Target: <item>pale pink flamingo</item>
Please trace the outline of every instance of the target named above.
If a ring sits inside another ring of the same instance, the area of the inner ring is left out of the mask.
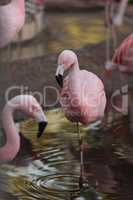
[[[58,62],[58,67],[56,73],[56,79],[58,83],[61,87],[60,94],[60,101],[61,105],[66,117],[71,121],[77,123],[78,133],[80,148],[80,172],[79,185],[81,188],[85,179],[84,174],[84,169],[83,150],[84,146],[83,143],[82,138],[79,131],[79,125],[78,127],[79,122],[85,125],[88,125],[93,122],[98,121],[99,122],[95,125],[99,125],[99,123],[103,117],[106,104],[106,98],[102,81],[94,74],[85,70],[80,70],[79,67],[78,59],[76,55],[73,51],[69,50],[65,50],[59,55]],[[65,70],[70,70],[67,76],[63,81],[63,75]]]
[[[20,95],[13,98],[9,101],[8,101],[3,110],[2,115],[2,120],[3,128],[5,132],[6,138],[6,142],[4,146],[0,147],[0,162],[5,162],[13,160],[17,154],[20,148],[20,137],[17,131],[15,124],[13,120],[13,113],[17,110],[23,111],[24,112],[28,115],[35,119],[39,124],[39,128],[38,130],[37,137],[40,137],[42,134],[47,124],[47,120],[42,109],[37,101],[33,96],[29,95]]]
[[[61,105],[66,117],[71,121],[74,122],[79,122],[85,125],[89,125],[92,122],[94,122],[103,118],[106,104],[106,98],[104,90],[104,86],[102,82],[96,75],[91,72],[84,70],[80,70],[79,68],[78,59],[76,55],[73,51],[69,50],[65,50],[59,55],[58,62],[58,67],[56,73],[56,78],[58,82],[61,87],[60,96],[60,101]],[[65,70],[69,70],[69,73],[65,79],[63,81],[63,74]]]
[[[12,40],[15,36],[21,29],[24,23],[25,17],[25,11],[24,4],[24,0],[5,0],[6,4],[2,5],[4,4],[0,3],[0,47],[4,47],[5,46],[10,42],[12,41]]]

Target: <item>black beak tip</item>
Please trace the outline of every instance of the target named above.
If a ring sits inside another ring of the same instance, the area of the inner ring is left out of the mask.
[[[59,74],[58,77],[56,74],[56,80],[61,88],[63,87],[63,76]]]
[[[37,138],[40,138],[42,135],[48,123],[44,121],[40,122],[39,121],[38,129]]]

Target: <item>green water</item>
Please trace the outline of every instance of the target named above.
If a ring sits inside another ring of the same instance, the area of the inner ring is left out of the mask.
[[[132,191],[133,173],[130,166],[122,157],[126,151],[122,152],[123,149],[117,140],[110,140],[110,144],[107,143],[109,137],[114,134],[114,130],[121,132],[123,128],[121,119],[118,118],[117,123],[111,127],[109,124],[102,128],[97,130],[89,130],[82,126],[80,126],[80,134],[83,139],[83,152],[84,162],[83,179],[82,184],[80,183],[81,169],[80,161],[79,140],[76,125],[66,120],[66,119],[60,109],[55,109],[46,113],[49,123],[42,138],[36,139],[37,125],[34,121],[29,120],[20,124],[21,133],[28,139],[28,147],[23,144],[23,152],[18,154],[17,158],[12,163],[0,165],[0,196],[2,200],[14,199],[25,200],[71,200],[80,198],[86,200],[95,200],[97,199],[110,200],[114,199],[119,200],[126,196],[126,200],[133,196]]]

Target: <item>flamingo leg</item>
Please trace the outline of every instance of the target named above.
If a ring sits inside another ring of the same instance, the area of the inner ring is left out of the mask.
[[[114,20],[115,9],[115,5],[112,1],[111,8],[111,12],[110,10],[111,14],[110,12],[112,24],[111,25],[111,31],[113,46],[113,50],[114,52],[117,47],[117,36],[116,27],[113,20]]]
[[[113,43],[113,50],[114,52],[117,46],[117,37],[116,28],[113,22],[114,14],[114,8],[115,10],[114,2],[107,1],[107,3],[105,7],[105,11],[106,27],[106,64],[105,68],[107,69],[110,68],[110,64],[112,67],[111,58],[111,47],[112,49],[111,45],[112,47],[111,43]]]
[[[77,130],[79,142],[80,150],[80,170],[79,185],[80,190],[83,186],[84,178],[84,166],[83,151],[83,140],[80,134],[80,131],[79,124],[77,121]]]

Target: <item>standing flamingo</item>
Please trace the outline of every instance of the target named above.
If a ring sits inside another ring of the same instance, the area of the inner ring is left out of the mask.
[[[3,162],[9,161],[14,159],[18,152],[20,148],[20,137],[15,126],[15,124],[13,120],[13,115],[14,111],[19,110],[23,111],[24,112],[36,120],[39,124],[39,128],[37,137],[40,137],[42,134],[47,124],[47,120],[39,104],[33,96],[27,95],[20,95],[13,98],[9,101],[8,101],[3,110],[2,115],[2,120],[3,128],[5,132],[6,136],[6,143],[4,146],[0,147],[0,161]]]
[[[64,112],[66,116],[70,121],[75,122],[79,122],[85,125],[87,125],[100,119],[104,116],[104,112],[106,103],[106,98],[102,81],[94,74],[85,70],[80,70],[79,68],[78,59],[76,55],[73,51],[69,50],[65,50],[59,55],[58,62],[58,67],[56,73],[56,78],[58,82],[61,87],[60,96],[60,102]],[[63,80],[63,74],[65,70],[69,70],[69,73],[67,77]]]
[[[2,2],[4,2],[3,0],[0,4],[0,47],[3,47],[7,45],[15,36],[20,30],[22,27],[24,23],[25,15],[24,0],[6,0],[4,5]]]
[[[61,86],[60,97],[60,101],[61,105],[66,117],[71,121],[77,123],[78,133],[80,148],[80,170],[79,187],[83,187],[84,175],[84,170],[83,149],[83,141],[81,136],[80,138],[79,129],[79,125],[78,127],[79,122],[85,125],[89,125],[89,124],[98,120],[100,121],[103,117],[106,104],[106,98],[102,81],[94,74],[85,70],[80,70],[79,68],[78,59],[76,55],[73,51],[69,50],[65,50],[59,55],[58,62],[58,67],[56,73],[56,79],[60,86]],[[69,73],[65,79],[63,81],[63,75],[65,70],[69,70]]]

